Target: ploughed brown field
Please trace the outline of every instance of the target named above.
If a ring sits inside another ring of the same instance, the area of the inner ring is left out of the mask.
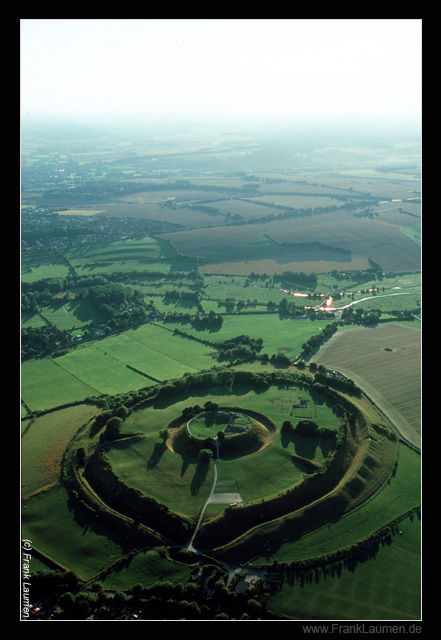
[[[203,256],[209,265],[215,263],[219,274],[219,262],[228,262],[228,252],[235,246],[239,254],[234,260],[259,261],[266,257],[279,262],[290,262],[289,256],[285,254],[281,260],[280,252],[282,248],[276,243],[295,243],[297,252],[301,243],[322,243],[324,246],[320,255],[308,249],[305,255],[292,256],[291,260],[299,262],[298,270],[310,271],[301,264],[311,262],[314,266],[315,273],[329,270],[328,262],[339,262],[339,268],[348,269],[367,268],[369,258],[380,265],[385,271],[400,272],[420,269],[420,247],[400,231],[403,225],[409,224],[409,216],[395,211],[373,220],[356,218],[351,212],[337,211],[328,214],[274,221],[270,223],[256,223],[252,225],[223,226],[172,232],[159,236],[171,243],[177,251],[190,256]],[[257,243],[265,237],[275,243],[273,255],[262,256],[261,247],[257,245],[253,253],[248,243]],[[336,251],[326,251],[326,247],[340,248],[344,253]],[[222,261],[217,258],[224,253]],[[279,271],[285,269],[279,265]],[[256,271],[257,263],[252,268]]]
[[[338,331],[312,360],[329,368],[333,368],[351,378],[362,387],[379,408],[386,414],[405,438],[415,445],[420,446],[421,436],[421,331],[417,328],[398,323],[391,323],[372,328],[359,327]]]

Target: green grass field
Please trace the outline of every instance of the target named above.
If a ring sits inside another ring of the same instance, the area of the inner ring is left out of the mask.
[[[70,502],[65,488],[60,486],[41,493],[25,502],[22,509],[22,538],[32,540],[34,549],[67,570],[72,570],[83,580],[91,579],[102,570],[108,568],[118,559],[130,550],[123,539],[119,539],[112,530],[74,503]]]
[[[334,568],[325,577],[303,581],[296,580],[292,585],[286,580],[281,591],[275,596],[270,598],[269,607],[274,613],[280,613],[293,619],[308,620],[368,620],[418,620],[421,616],[421,568],[420,523],[418,518],[400,523],[402,535],[394,534],[390,545],[380,546],[377,554],[374,558],[358,563],[353,570]]]
[[[260,282],[252,282],[248,283],[248,278],[237,276],[232,277],[211,275],[213,276],[205,276],[205,281],[206,285],[205,292],[207,296],[224,301],[229,298],[240,301],[246,301],[255,302],[261,305],[265,305],[270,302],[280,303],[284,298],[288,298],[289,302],[295,299],[291,297],[279,287],[273,286],[267,286]],[[304,287],[299,287],[300,292],[305,291]]]
[[[124,562],[100,581],[105,589],[131,589],[134,584],[141,584],[146,588],[152,587],[159,581],[179,582],[184,583],[188,581],[192,568],[182,564],[172,561],[162,553],[155,550],[149,550],[138,553],[132,558]]]
[[[421,503],[421,477],[420,456],[404,445],[400,445],[399,450],[397,473],[381,490],[375,497],[337,521],[292,543],[287,544],[278,549],[275,558],[280,562],[288,562],[332,553],[341,548],[345,548],[366,537]]]
[[[282,590],[270,602],[270,609],[295,618],[307,619],[316,617],[319,610],[321,619],[359,620],[364,619],[396,620],[416,619],[420,617],[421,563],[421,528],[417,516],[399,523],[398,528],[403,534],[393,533],[392,544],[381,544],[375,557],[365,560],[360,559],[354,569],[330,570],[325,577],[319,572],[319,578],[291,584],[286,580]],[[283,546],[269,559],[287,563],[327,554],[348,547],[379,529],[421,503],[421,477],[420,456],[404,445],[400,445],[396,475],[370,500],[337,521],[292,543]],[[261,562],[268,561],[262,557]]]
[[[92,385],[100,386],[101,393],[114,393],[113,389],[119,388],[126,390],[151,384],[146,378],[133,372],[133,377],[124,369],[129,365],[159,381],[181,376],[186,372],[193,372],[212,367],[214,350],[151,324],[145,324],[138,328],[129,330],[93,343],[88,343],[57,360],[83,380],[90,374],[93,378]],[[136,385],[129,379],[138,376]]]
[[[135,442],[123,441],[112,447],[109,453],[109,459],[116,473],[121,480],[130,487],[136,488],[166,505],[174,511],[184,516],[194,516],[208,498],[213,482],[213,464],[200,466],[197,460],[188,460],[169,451],[159,438],[157,433],[153,432],[143,439]]]
[[[27,283],[31,283],[48,278],[52,279],[61,278],[66,278],[69,274],[69,266],[63,262],[62,263],[56,262],[51,262],[49,258],[48,261],[37,264],[32,263],[32,265],[24,263],[21,274],[21,280]]]
[[[167,326],[176,327],[191,335],[214,342],[219,343],[240,335],[247,335],[254,339],[263,338],[263,346],[261,352],[270,355],[283,351],[289,356],[299,356],[302,350],[302,344],[312,336],[317,334],[333,320],[326,319],[314,320],[292,319],[288,318],[282,319],[276,314],[250,314],[226,315],[220,329],[195,329],[191,325],[167,323]]]
[[[88,397],[104,394],[114,394],[150,386],[157,381],[163,381],[210,368],[216,364],[217,351],[210,347],[173,333],[175,327],[191,335],[217,343],[239,335],[248,335],[255,339],[262,337],[264,342],[261,353],[273,354],[282,351],[293,357],[301,354],[301,345],[313,335],[319,332],[330,320],[302,320],[280,319],[277,314],[225,316],[221,330],[215,331],[199,330],[187,325],[168,323],[163,326],[148,324],[97,340],[83,343],[67,353],[52,359],[48,357],[24,362],[22,368],[22,398],[31,409],[41,410],[55,407],[66,402],[82,400]]]
[[[56,361],[49,358],[23,362],[21,374],[22,378],[21,393],[23,401],[33,410],[46,410],[66,403],[84,400],[85,398],[100,395],[100,392],[90,386],[85,382],[76,377],[59,365]]]
[[[287,419],[291,419],[294,425],[302,416],[292,416],[281,410],[279,403],[283,389],[274,385],[264,392],[257,393],[247,388],[237,388],[232,391],[217,389],[208,394],[174,398],[173,403],[163,401],[132,413],[124,423],[123,433],[143,432],[146,438],[118,442],[110,449],[109,458],[116,473],[128,485],[137,488],[184,515],[194,515],[209,494],[213,480],[212,464],[208,473],[194,461],[172,452],[159,439],[159,431],[179,415],[185,407],[198,405],[202,407],[208,399],[222,406],[228,405],[256,411],[270,417],[279,427]],[[304,470],[292,457],[292,453],[320,463],[331,447],[329,439],[296,436],[287,439],[279,434],[270,446],[259,452],[230,461],[220,461],[218,469],[220,486],[231,483],[240,488],[244,500],[249,501],[271,496],[299,482]],[[313,398],[306,390],[296,390],[297,397],[308,399],[310,413],[321,427],[337,428],[338,422],[330,407],[323,403],[314,402]],[[289,388],[290,399],[294,390]]]
[[[62,331],[66,331],[81,335],[82,334],[81,327],[88,326],[92,323],[96,324],[104,322],[103,317],[88,300],[82,300],[80,301],[73,301],[56,304],[55,303],[48,307],[41,307],[41,314],[52,324]]]
[[[217,353],[211,348],[177,335],[171,331],[149,324],[100,340],[88,342],[55,359],[47,358],[24,362],[22,368],[22,398],[31,409],[41,410],[55,407],[66,402],[82,400],[88,397],[104,394],[114,394],[150,386],[156,382],[178,377],[184,374],[211,368],[214,363],[213,358]]]

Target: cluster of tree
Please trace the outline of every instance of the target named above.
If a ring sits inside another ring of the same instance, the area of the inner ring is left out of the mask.
[[[188,422],[190,420],[197,415],[203,411],[205,409],[201,408],[198,404],[193,406],[185,407],[182,412],[182,416],[183,420]]]
[[[308,437],[310,436],[315,437],[326,437],[335,439],[337,434],[335,430],[324,427],[320,427],[315,421],[309,420],[300,420],[294,428],[293,424],[289,421],[284,421],[282,425],[281,432],[289,434],[295,434]]]
[[[381,318],[382,312],[378,309],[364,309],[360,308],[349,307],[344,309],[340,320],[346,324],[354,324],[359,325],[366,326],[378,323]]]
[[[48,280],[32,284],[35,285],[30,287],[23,283],[21,293],[21,308],[22,312],[28,312],[35,313],[39,311],[41,307],[50,305],[50,304],[54,299],[54,294],[61,290],[62,286],[59,280]]]
[[[368,217],[369,218],[373,219],[374,217],[379,215],[377,212],[373,211],[371,207],[367,207],[356,213],[355,212],[355,217],[364,218]]]
[[[104,275],[109,280],[117,282],[126,282],[126,283],[143,281],[147,280],[152,281],[159,281],[167,283],[176,281],[179,287],[182,283],[191,288],[201,288],[204,283],[203,277],[197,271],[193,270],[188,272],[182,271],[170,271],[166,273],[162,271],[144,270],[140,271],[136,270],[116,271],[112,271]],[[186,260],[189,264],[189,267],[193,267],[195,262],[195,258],[181,255],[180,261]],[[145,262],[150,262],[147,258]]]
[[[199,314],[192,318],[191,322],[194,327],[199,328],[220,328],[223,322],[223,318],[221,314],[216,313],[212,310],[207,314]]]
[[[165,293],[164,296],[165,299],[178,300],[188,300],[198,304],[200,300],[200,294],[196,291],[192,291],[183,289],[185,290],[170,290]]]
[[[245,593],[238,593],[226,586],[225,575],[216,567],[206,566],[197,582],[178,583],[164,582],[159,582],[152,587],[146,588],[139,584],[133,586],[131,593],[140,611],[146,611],[146,616],[151,617],[180,620],[184,619],[220,620],[237,619],[258,619],[265,613],[266,605],[265,595],[259,598],[252,591]]]
[[[210,400],[205,402],[203,408],[199,405],[190,406],[186,407],[182,410],[182,419],[185,421],[189,421],[197,415],[205,411],[212,412],[218,411],[220,405]]]
[[[266,355],[267,354],[263,354],[261,358],[263,362],[267,360],[267,358],[271,363],[276,364],[283,365],[287,366],[291,364],[291,359],[286,353],[280,352],[279,353],[271,355],[268,359]]]
[[[213,452],[211,448],[202,448],[204,449],[200,449],[198,456],[200,461],[204,464],[208,463],[213,457]]]
[[[97,416],[94,421],[91,431],[91,435],[94,435],[102,429],[102,434],[101,436],[103,440],[113,440],[118,438],[125,418],[129,415],[130,411],[126,405],[120,403],[118,399],[116,399],[114,408],[109,408]],[[130,398],[128,398],[127,404],[130,405]]]
[[[118,416],[114,416],[109,419],[106,424],[106,428],[103,437],[107,440],[114,440],[118,438],[123,424],[123,419]]]
[[[348,392],[357,396],[361,394],[360,388],[351,380],[342,376],[338,377],[332,377],[321,371],[315,374],[313,388],[315,387],[318,392],[324,395],[329,395],[329,389],[332,388]]]
[[[263,615],[267,616],[265,594],[259,597],[251,591],[246,593],[237,593],[226,585],[225,574],[215,566],[206,565],[197,579],[185,582],[157,581],[153,586],[145,587],[139,582],[126,591],[109,592],[104,590],[99,582],[95,582],[86,588],[72,572],[50,571],[38,571],[33,578],[32,586],[42,613],[45,619],[76,620],[94,619],[103,620],[200,620],[237,620],[258,619]]]
[[[356,210],[360,206],[358,202],[354,201],[350,201],[345,204],[340,206],[334,205],[330,205],[322,207],[294,208],[281,205],[272,204],[271,207],[282,212],[249,219],[243,222],[243,224],[256,224],[264,222],[269,222],[275,220],[281,220],[290,218],[305,217],[316,215],[321,215],[339,210],[339,209],[352,210]],[[267,207],[268,203],[261,203],[257,201],[251,201],[255,204],[261,204]],[[291,196],[295,195],[293,191],[286,194]],[[337,197],[333,194],[328,194],[328,197]],[[340,194],[338,195],[339,200],[344,197]],[[278,195],[283,195],[283,192],[278,192]],[[364,200],[368,198],[368,196],[364,196]],[[306,195],[303,191],[302,196]],[[372,201],[376,201],[373,197]]]
[[[69,347],[72,342],[71,337],[64,331],[59,330],[54,326],[50,325],[46,325],[42,327],[22,327],[21,332],[21,359],[24,361],[34,358],[43,357],[55,351],[61,352]]]
[[[89,301],[98,309],[104,304],[118,307],[126,302],[128,290],[128,288],[120,284],[110,282],[105,284],[101,284],[89,287],[86,296]]]
[[[272,277],[274,282],[279,282],[283,281],[291,283],[300,286],[311,289],[315,289],[318,281],[316,273],[310,273],[287,271],[285,271],[281,274],[276,274]]]
[[[104,284],[97,285],[90,287],[81,295],[90,302],[103,317],[110,327],[114,327],[125,328],[143,321],[146,315],[147,307],[143,294],[139,290],[117,283],[108,282]]]
[[[273,301],[269,301],[266,306],[268,312],[278,312],[281,316],[288,317],[302,317],[306,314],[303,306],[298,306],[292,299],[284,298],[278,303]]]
[[[22,311],[38,312],[42,306],[47,306],[53,303],[59,304],[72,300],[70,289],[81,289],[76,299],[89,301],[97,311],[101,313],[104,319],[110,326],[123,327],[138,323],[144,319],[146,311],[149,307],[140,291],[119,283],[110,282],[105,276],[78,277],[70,276],[65,278],[47,279],[32,283],[22,283]],[[64,297],[59,297],[59,292],[66,292]]]
[[[213,216],[223,216],[224,214],[218,209],[214,207],[199,203],[192,203],[186,206],[191,209],[194,210],[200,211],[206,215]]]
[[[313,336],[306,342],[302,345],[302,349],[305,355],[309,355],[315,350],[319,348],[325,342],[338,330],[338,324],[339,323],[335,322],[328,325],[323,329],[321,333]]]
[[[226,340],[218,345],[219,351],[219,359],[246,359],[255,358],[257,354],[261,351],[263,344],[263,338],[254,339],[246,335],[240,335],[236,337]]]
[[[122,197],[122,196],[146,190],[146,185],[121,181],[117,181],[110,179],[99,179],[97,180],[85,180],[77,184],[72,188],[71,184],[48,190],[41,196],[41,202],[55,204],[59,203],[64,204],[74,203],[79,204],[88,204],[102,202],[106,202],[109,197],[115,196]]]

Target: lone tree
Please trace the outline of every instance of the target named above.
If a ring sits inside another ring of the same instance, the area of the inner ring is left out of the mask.
[[[116,415],[121,418],[123,419],[127,417],[129,415],[129,411],[125,405],[120,405],[116,411]]]
[[[199,452],[199,460],[204,463],[208,463],[214,455],[210,449],[201,449]]]
[[[159,437],[165,442],[170,435],[170,432],[168,428],[163,428],[159,433]]]
[[[118,438],[122,424],[123,420],[119,417],[115,416],[108,420],[105,433],[107,439],[111,440]]]
[[[220,406],[216,403],[211,401],[207,401],[204,405],[205,410],[208,411],[217,411],[219,407]]]

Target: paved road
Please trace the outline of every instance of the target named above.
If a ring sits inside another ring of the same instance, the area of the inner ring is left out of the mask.
[[[217,482],[218,475],[217,468],[217,464],[219,460],[219,455],[217,439],[216,438],[217,450],[217,457],[214,461],[214,479],[210,494],[207,499],[202,509],[197,525],[189,542],[186,548],[192,551],[197,552],[197,550],[193,547],[193,543],[201,523],[207,506],[211,501]]]

